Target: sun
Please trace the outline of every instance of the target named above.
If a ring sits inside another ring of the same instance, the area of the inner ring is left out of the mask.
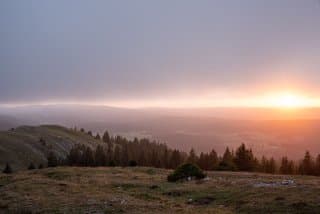
[[[295,94],[291,93],[285,93],[283,94],[275,95],[270,98],[268,102],[269,105],[273,107],[286,108],[299,108],[306,107],[310,106],[310,100],[307,98],[300,95]]]

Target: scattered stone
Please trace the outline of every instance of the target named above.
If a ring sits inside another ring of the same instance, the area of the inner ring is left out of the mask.
[[[186,193],[187,192],[177,190],[173,190],[175,191],[172,191],[164,193],[164,195],[175,197],[179,197]]]
[[[275,182],[261,182],[253,184],[254,187],[274,187],[289,186],[294,186],[295,182],[292,180],[284,180],[280,182],[279,181]]]
[[[210,181],[212,179],[210,177],[206,177],[202,180],[205,181]]]
[[[294,180],[284,180],[280,183],[283,185],[290,185],[294,184]]]
[[[125,205],[126,204],[126,200],[122,199],[120,203],[121,205]]]
[[[88,205],[96,205],[97,203],[97,201],[93,199],[89,199],[87,202]]]
[[[215,199],[213,197],[207,196],[208,197],[204,197],[195,199],[188,199],[187,204],[199,206],[204,205],[208,205],[212,203]]]

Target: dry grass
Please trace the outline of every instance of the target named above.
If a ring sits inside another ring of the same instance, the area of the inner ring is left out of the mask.
[[[320,213],[320,179],[315,177],[291,176],[275,176],[262,174],[219,172],[209,172],[209,180],[199,182],[195,181],[180,183],[166,183],[166,177],[170,172],[167,170],[148,168],[72,168],[59,168],[20,172],[12,175],[0,175],[0,213],[50,213]],[[280,182],[285,179],[293,179],[296,183],[287,186],[283,185],[268,187],[255,187],[255,184]]]

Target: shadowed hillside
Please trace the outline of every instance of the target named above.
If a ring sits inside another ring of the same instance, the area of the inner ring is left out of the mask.
[[[28,126],[23,126],[7,131],[0,131],[0,165],[2,169],[6,162],[10,162],[14,169],[19,169],[26,168],[32,162],[37,165],[41,163],[45,164],[47,160],[47,156],[50,151],[54,151],[57,157],[64,158],[69,151],[75,144],[96,145],[101,142],[86,133],[54,125],[45,125],[36,127]]]

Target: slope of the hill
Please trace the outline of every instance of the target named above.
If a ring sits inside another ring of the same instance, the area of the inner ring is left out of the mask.
[[[320,213],[319,197],[320,193],[319,182],[319,177],[272,175],[251,173],[229,172],[208,172],[208,176],[205,180],[173,183],[167,183],[166,176],[172,171],[161,169],[139,167],[133,168],[102,168],[83,168],[60,167],[29,171],[22,171],[9,175],[0,174],[0,213],[83,213],[164,213],[287,213]]]
[[[74,145],[78,143],[89,145],[95,145],[101,141],[98,141],[88,134],[72,130],[64,127],[52,125],[44,125],[35,127],[29,126],[22,126],[12,130],[6,131],[0,131],[0,167],[2,168],[6,162],[9,162],[15,170],[25,168],[32,162],[35,164],[45,164],[47,155],[50,151],[54,151],[58,157],[64,157],[71,148]]]

